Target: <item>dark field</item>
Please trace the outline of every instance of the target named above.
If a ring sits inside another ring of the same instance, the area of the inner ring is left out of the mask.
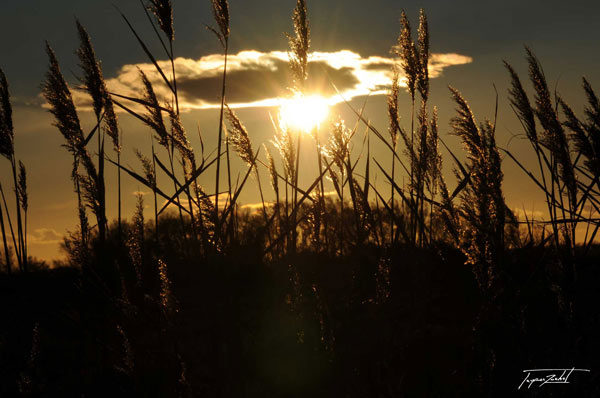
[[[147,263],[142,267],[143,283],[139,285],[131,262],[120,262],[120,280],[115,278],[111,287],[96,282],[95,277],[74,268],[30,272],[26,275],[2,276],[0,288],[4,326],[0,341],[1,353],[2,397],[22,393],[50,396],[264,396],[291,397],[324,396],[364,397],[369,396],[516,396],[524,369],[576,364],[578,368],[598,369],[598,310],[600,277],[597,252],[579,265],[571,310],[557,300],[556,263],[547,249],[525,249],[508,252],[498,293],[493,299],[482,295],[461,253],[448,247],[422,250],[399,246],[385,253],[369,245],[347,256],[335,258],[308,252],[269,263],[260,260],[254,244],[239,247],[234,253],[206,263],[177,257],[165,247],[172,286],[166,297],[157,270]],[[570,384],[524,391],[523,395],[593,397],[599,394],[596,374],[574,374]],[[93,268],[99,273],[116,275],[111,258]]]

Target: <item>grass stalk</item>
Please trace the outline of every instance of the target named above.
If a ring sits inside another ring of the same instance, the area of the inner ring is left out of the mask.
[[[20,245],[17,244],[17,238],[15,235],[11,219],[6,200],[4,192],[0,183],[0,194],[2,197],[3,202],[5,211],[6,211],[7,217],[8,222],[11,233],[13,244],[13,249],[14,247],[17,259],[19,270],[22,271],[22,259],[20,251]]]
[[[121,183],[121,155],[119,150],[117,153],[117,184],[118,206],[118,236],[119,244],[123,244],[122,229],[122,206]]]
[[[0,226],[2,234],[3,241],[3,245],[5,258],[6,270],[8,274],[11,274],[12,270],[11,258],[7,242],[6,233],[3,215],[4,211],[1,205],[0,207]],[[0,186],[0,192],[1,190],[1,184]]]
[[[227,69],[228,47],[228,42],[225,40],[224,53],[224,63],[221,93],[221,101],[218,136],[217,153],[216,177],[215,186],[216,197],[215,198],[215,235],[216,233],[215,241],[218,245],[220,238],[221,226],[221,222],[219,214],[219,188],[221,160],[221,152],[223,128],[225,100]]]
[[[324,181],[321,178],[320,187],[320,191],[319,204],[320,208],[319,211],[323,216],[323,224],[326,252],[329,252],[328,233],[328,224],[326,215]],[[322,150],[320,142],[319,131],[319,125],[315,129],[315,137],[317,153],[319,175],[323,174],[322,157]],[[317,243],[317,251],[319,251],[320,245],[319,232],[320,234],[320,224],[317,230],[317,235],[316,239]]]
[[[300,156],[301,144],[302,132],[298,129],[297,135],[296,162],[295,166],[293,188],[294,188],[293,197],[292,222],[294,226],[296,226],[297,222],[298,202],[298,188],[299,174]],[[297,228],[295,227],[292,230],[292,253],[296,255],[297,245]]]
[[[21,213],[21,205],[18,192],[18,181],[17,176],[16,163],[13,155],[11,161],[13,178],[15,189],[15,195],[17,218],[17,236],[19,248],[18,252],[21,258],[20,263],[23,272],[27,270],[27,260],[24,256],[24,244],[23,227],[23,223]]]

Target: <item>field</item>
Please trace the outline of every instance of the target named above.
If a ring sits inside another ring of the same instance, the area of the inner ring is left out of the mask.
[[[597,236],[600,223],[600,102],[588,79],[581,80],[586,109],[579,115],[550,86],[533,51],[526,47],[527,75],[505,62],[508,98],[531,150],[526,161],[497,144],[497,116],[477,118],[458,88],[448,88],[456,109],[449,127],[465,150],[457,154],[447,146],[436,107],[430,104],[431,55],[427,14],[422,10],[414,27],[402,12],[387,98],[388,125],[383,130],[371,123],[369,115],[349,101],[341,101],[354,119],[327,121],[326,100],[310,91],[310,27],[305,0],[298,0],[291,19],[288,56],[290,87],[273,122],[273,140],[260,146],[227,98],[230,25],[228,0],[211,0],[215,26],[207,26],[223,48],[223,64],[219,66],[219,124],[198,129],[200,148],[193,147],[180,108],[184,79],[179,79],[171,0],[151,0],[143,10],[163,53],[155,55],[125,14],[119,15],[154,70],[135,72],[142,91],[135,96],[110,89],[88,33],[78,20],[79,86],[70,87],[50,43],[46,43],[48,65],[42,93],[72,164],[73,193],[79,222],[61,244],[67,259],[55,268],[28,255],[28,193],[26,165],[17,158],[8,80],[0,68],[0,154],[10,161],[11,183],[0,188],[1,269],[0,280],[0,364],[0,395],[64,396],[353,397],[549,396],[598,397],[600,316],[594,303],[600,300],[600,249]],[[545,200],[544,219],[508,207],[504,193],[504,164],[511,163]],[[553,369],[557,367],[588,369],[570,374],[570,384],[546,386],[523,381],[525,369]],[[149,153],[124,145],[119,119],[127,114],[149,133]],[[149,193],[138,195],[135,214],[122,214],[122,180],[133,179]],[[241,206],[241,193],[257,187],[257,205]],[[137,168],[121,160],[123,152],[136,152]],[[92,113],[96,126],[84,127],[81,112]],[[216,136],[216,148],[205,148],[203,134]],[[455,178],[445,179],[443,169],[453,169]],[[316,174],[307,178],[307,161]]]

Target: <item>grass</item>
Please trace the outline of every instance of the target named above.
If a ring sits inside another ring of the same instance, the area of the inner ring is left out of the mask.
[[[396,54],[399,60],[388,97],[389,134],[383,135],[358,108],[353,127],[341,119],[329,126],[329,139],[321,144],[316,130],[306,136],[276,119],[273,144],[279,156],[252,144],[252,134],[226,102],[229,7],[227,0],[211,1],[217,28],[208,27],[223,45],[224,58],[217,154],[197,157],[180,117],[174,49],[173,7],[169,0],[153,0],[143,9],[170,63],[172,71],[164,71],[125,15],[121,16],[172,94],[170,102],[160,102],[148,77],[140,71],[144,93],[136,99],[108,91],[88,33],[77,20],[82,87],[91,97],[97,124],[86,133],[54,52],[48,43],[49,65],[43,92],[73,161],[73,182],[78,201],[79,227],[64,240],[69,269],[27,272],[33,262],[27,258],[27,196],[25,167],[20,162],[17,174],[8,84],[0,72],[0,153],[11,161],[17,198],[17,230],[15,234],[6,201],[0,213],[6,274],[0,278],[4,316],[17,318],[2,336],[2,394],[110,394],[183,396],[504,396],[515,391],[509,382],[524,369],[557,362],[593,369],[598,365],[595,335],[600,329],[595,309],[598,249],[594,242],[599,226],[600,182],[599,137],[600,103],[588,81],[582,80],[588,104],[581,119],[558,94],[553,101],[539,61],[526,49],[534,97],[533,105],[516,71],[506,62],[512,85],[508,95],[540,167],[536,172],[527,169],[506,149],[496,146],[496,118],[478,123],[468,103],[457,89],[449,88],[458,110],[451,122],[452,133],[462,141],[466,155],[465,162],[449,150],[439,133],[437,109],[429,104],[429,36],[427,18],[422,10],[415,41],[408,17],[403,12]],[[513,160],[545,195],[550,221],[519,220],[504,201],[501,153]],[[298,0],[292,16],[294,34],[288,35],[293,83],[289,96],[303,96],[310,45],[310,30],[306,2]],[[138,172],[120,163],[121,143],[116,107],[138,119],[150,133],[153,153],[145,155],[136,150],[143,171]],[[153,219],[144,220],[142,196],[131,222],[121,217],[121,172],[152,190]],[[299,186],[301,140],[316,149],[319,173],[307,186]],[[255,177],[261,197],[261,211],[253,213],[239,207],[239,195]],[[406,76],[411,103],[410,132],[401,126],[400,75]],[[458,180],[452,185],[443,180],[441,143],[447,150]],[[119,185],[117,198],[106,198],[106,166],[115,166]],[[260,168],[267,169],[276,201],[268,203],[260,179]],[[232,179],[230,152],[237,154],[246,165],[236,183]],[[593,397],[599,389],[583,382],[573,387],[576,394]],[[389,149],[387,160],[371,155],[371,139]],[[214,192],[199,184],[201,175],[215,171]],[[118,201],[117,219],[111,226],[105,200]],[[112,140],[116,161],[103,149],[106,135]],[[390,185],[389,195],[373,182],[377,176]],[[13,250],[21,272],[10,276]],[[159,187],[157,175],[166,175],[169,184]],[[334,195],[325,195],[325,183],[334,187]],[[91,154],[95,134],[97,159]],[[575,237],[584,228],[584,240]],[[87,217],[91,209],[96,225]]]

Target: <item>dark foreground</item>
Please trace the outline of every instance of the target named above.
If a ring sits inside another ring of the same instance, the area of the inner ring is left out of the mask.
[[[26,275],[0,276],[0,314],[3,325],[0,331],[0,395],[93,396],[310,397],[438,397],[467,396],[596,397],[600,395],[600,321],[597,305],[600,300],[600,267],[596,254],[577,266],[576,286],[572,286],[573,308],[565,308],[565,294],[554,281],[558,273],[552,255],[542,250],[520,250],[507,254],[501,288],[494,297],[482,297],[461,253],[447,249],[420,251],[400,248],[392,254],[366,249],[338,260],[311,253],[268,264],[256,261],[255,245],[249,245],[224,259],[214,259],[211,266],[169,259],[168,279],[157,270],[141,269],[145,283],[136,282],[133,267],[112,274],[114,288],[97,280],[111,280],[111,272],[96,277],[74,268],[39,271]],[[590,373],[572,373],[567,383],[519,388],[527,368],[590,368]]]

